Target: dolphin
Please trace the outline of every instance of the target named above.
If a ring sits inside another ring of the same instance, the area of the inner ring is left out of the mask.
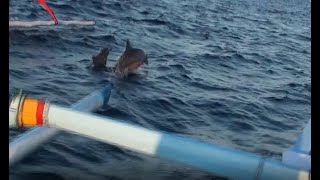
[[[126,75],[125,76],[132,74],[135,74],[140,66],[143,64],[148,64],[148,59],[147,55],[142,49],[134,48],[131,45],[130,41],[128,39],[126,43],[126,48],[125,50],[116,63],[113,69],[116,74]]]
[[[93,64],[91,65],[93,65],[93,69],[98,70],[104,70],[106,69],[107,59],[107,58],[109,54],[112,49],[113,48],[102,48],[99,53],[95,56],[92,57]]]
[[[131,74],[135,74],[140,66],[143,64],[148,64],[148,58],[146,53],[142,50],[137,48],[133,48],[129,40],[127,40],[126,44],[126,48],[122,55],[120,57],[115,64],[114,67],[107,67],[107,57],[109,54],[112,48],[105,48],[101,49],[99,53],[95,56],[92,57],[93,65],[93,69],[96,70],[101,70],[114,72],[115,74],[123,76],[127,76]]]

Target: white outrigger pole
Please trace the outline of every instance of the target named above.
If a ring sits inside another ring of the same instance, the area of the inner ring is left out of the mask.
[[[311,179],[311,173],[310,171],[288,165],[281,162],[254,154],[203,142],[173,134],[151,130],[134,125],[129,124],[107,117],[103,117],[52,104],[48,102],[43,102],[43,108],[36,108],[36,105],[31,103],[32,99],[24,99],[18,96],[12,102],[10,106],[9,117],[9,126],[30,127],[37,125],[53,127],[65,130],[69,132],[85,136],[107,143],[126,148],[138,152],[179,162],[201,170],[209,172],[215,175],[240,180],[275,180],[279,179],[284,180],[306,180]]]
[[[89,21],[71,20],[68,21],[60,20],[58,24],[54,24],[56,23],[53,21],[17,21],[9,21],[9,27],[27,27],[44,26],[56,26],[54,25],[61,26],[59,25],[64,26],[91,26],[95,25],[95,21]]]
[[[9,144],[9,166],[13,165],[39,148],[45,143],[52,139],[56,135],[58,134],[60,130],[53,128],[40,127],[36,127],[24,133],[14,140]],[[104,88],[98,91],[92,93],[71,106],[71,108],[77,110],[86,112],[90,112],[95,111],[101,107],[108,102],[112,87],[111,83]],[[30,101],[29,103],[34,105],[38,103],[37,108],[41,105],[41,101]],[[21,94],[16,97],[23,98],[25,102],[26,98]],[[9,117],[13,110],[9,109]],[[31,111],[26,113],[32,113],[32,109]]]

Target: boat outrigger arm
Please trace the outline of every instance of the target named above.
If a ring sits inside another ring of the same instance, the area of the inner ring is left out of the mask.
[[[36,127],[19,136],[15,139],[9,144],[9,167],[12,166],[38,149],[43,145],[48,142],[57,135],[59,134],[60,130],[55,128]],[[92,112],[97,110],[107,104],[109,99],[112,87],[112,84],[108,84],[108,85],[101,89],[90,94],[71,106],[72,109],[74,109],[85,112]],[[21,92],[16,96],[15,100],[19,99],[24,101],[26,106],[38,104],[36,107],[40,109],[44,107],[43,101],[35,101],[27,98]],[[10,109],[9,109],[9,115],[15,111]],[[30,109],[30,113],[32,113],[32,109]],[[24,112],[28,111],[26,108]],[[13,103],[18,101],[12,101]]]
[[[122,122],[118,120],[108,117],[100,116],[53,104],[47,101],[41,101],[41,106],[36,99],[25,97],[24,99],[18,96],[10,103],[9,116],[9,128],[14,126],[23,127],[44,126],[58,128],[66,131],[98,140],[110,144],[122,147],[134,151],[182,163],[189,166],[211,173],[217,176],[226,177],[230,179],[245,180],[268,180],[272,179],[291,180],[306,180],[311,179],[311,171],[306,170],[288,165],[276,160],[271,159],[254,154],[203,142],[193,139],[169,133],[152,130]]]
[[[283,153],[282,160],[282,162],[289,165],[300,169],[309,170],[311,171],[311,120],[309,120],[308,124],[307,124],[302,133],[296,142],[290,150]]]
[[[26,27],[43,26],[51,26],[55,25],[53,21],[29,21],[31,22],[25,21],[9,21],[9,27]],[[61,20],[60,22],[59,20],[59,25],[72,26],[91,26],[95,25],[95,21],[89,21],[71,20],[65,21]]]

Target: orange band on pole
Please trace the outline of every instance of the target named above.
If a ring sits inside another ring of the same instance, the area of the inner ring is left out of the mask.
[[[18,120],[18,124],[20,127],[23,126],[33,126],[37,125],[37,117],[38,101],[34,99],[26,98],[23,103],[22,107],[20,111],[20,115]]]

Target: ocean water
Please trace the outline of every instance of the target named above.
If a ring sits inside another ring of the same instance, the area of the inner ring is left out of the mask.
[[[114,84],[108,107],[98,110],[98,114],[118,118],[126,122],[148,128],[177,134],[198,139],[206,142],[239,149],[280,160],[282,152],[290,148],[310,118],[311,112],[311,23],[310,19],[311,5],[310,1],[294,0],[277,1],[273,0],[224,0],[175,1],[163,0],[156,1],[146,0],[124,1],[108,0],[66,0],[62,1],[47,1],[59,20],[95,20],[97,25],[90,27],[53,27],[9,28],[9,87],[10,95],[16,88],[25,90],[34,97],[47,99],[54,103],[65,105],[70,105],[109,82]],[[220,179],[214,175],[176,163],[144,155],[69,133],[63,132],[40,149],[10,169],[10,179],[157,179]],[[125,43],[128,38],[134,47],[143,49],[149,55],[149,64],[141,67],[137,76],[121,79],[108,72],[94,72],[87,68],[91,61],[91,57],[104,47],[112,47],[108,62],[109,67],[113,65],[125,49]],[[45,10],[35,1],[12,1],[9,10],[9,18],[24,21],[51,19]],[[10,142],[28,129],[9,129]]]

